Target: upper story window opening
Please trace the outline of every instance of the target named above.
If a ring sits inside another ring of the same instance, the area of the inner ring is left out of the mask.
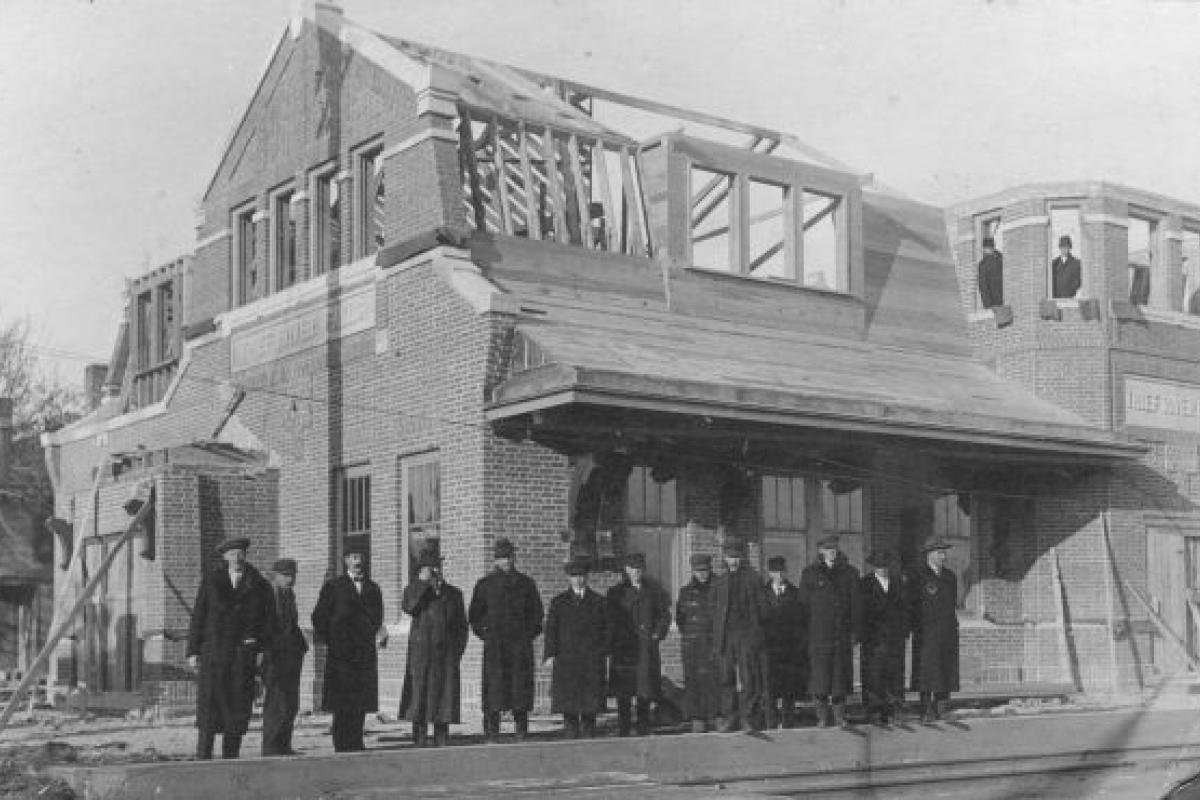
[[[371,477],[369,464],[336,469],[334,475],[336,498],[336,506],[338,561],[337,568],[341,568],[341,560],[347,552],[361,552],[369,571],[371,550]]]
[[[314,176],[311,196],[312,220],[312,232],[313,274],[321,274],[336,269],[342,265],[342,247],[343,205],[341,201],[341,186],[334,167]]]
[[[440,463],[435,453],[401,459],[402,503],[403,546],[407,554],[407,579],[410,583],[418,576],[417,560],[422,550],[428,549],[440,553],[441,516]]]
[[[136,296],[136,369],[141,370],[149,368],[152,364],[152,341],[153,321],[152,310],[152,291],[145,291]]]
[[[295,195],[294,190],[289,188],[278,192],[273,197],[272,222],[274,232],[273,243],[273,252],[275,268],[274,282],[276,291],[285,289],[299,282],[298,223],[298,211],[297,204],[293,202]]]
[[[1072,299],[1086,295],[1085,275],[1082,266],[1084,256],[1081,208],[1076,204],[1052,204],[1048,210],[1050,253],[1047,286],[1051,298],[1059,299]]]
[[[645,466],[633,466],[630,472],[627,484],[626,522],[630,524],[650,524],[675,525],[679,519],[676,498],[676,480],[672,478],[660,482],[655,480],[653,468]]]
[[[178,315],[181,304],[181,293],[177,292],[173,282],[168,281],[158,287],[158,304],[157,361],[162,362],[175,358],[178,354]]]
[[[362,210],[359,214],[358,239],[357,253],[362,257],[378,252],[385,244],[386,181],[382,149],[379,145],[356,155],[356,185],[358,190],[356,208]]]
[[[977,291],[973,295],[977,308],[988,309],[1004,305],[1003,282],[1003,238],[1000,226],[1001,218],[999,214],[993,213],[978,216],[975,221],[975,234],[977,265],[976,282]]]
[[[1151,287],[1157,263],[1159,265],[1158,220],[1152,218],[1131,213],[1128,218],[1127,235],[1127,254],[1129,289],[1129,302],[1135,305],[1147,305],[1150,301]]]
[[[1182,233],[1182,260],[1181,264],[1182,282],[1181,310],[1186,313],[1200,316],[1200,222],[1185,221]]]
[[[259,278],[257,262],[258,258],[257,241],[258,237],[256,211],[252,206],[235,212],[234,217],[234,292],[236,305],[244,305],[257,298]]]

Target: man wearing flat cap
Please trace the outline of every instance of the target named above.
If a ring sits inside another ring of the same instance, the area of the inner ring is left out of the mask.
[[[565,564],[568,587],[550,601],[544,633],[544,662],[551,667],[551,713],[562,713],[564,720],[564,736],[570,739],[595,737],[596,716],[605,708],[605,661],[608,644],[606,611],[604,598],[588,586],[589,558],[577,555]]]
[[[366,575],[365,558],[361,552],[351,551],[344,554],[345,573],[328,581],[323,585],[311,617],[316,640],[327,644],[322,696],[324,709],[333,713],[332,735],[335,752],[353,752],[365,750],[364,729],[366,714],[378,710],[378,649],[386,646],[388,637],[384,622],[383,602],[380,587]]]
[[[196,726],[199,730],[196,758],[211,760],[215,735],[222,734],[222,754],[224,758],[237,758],[250,719],[255,692],[255,675],[268,634],[271,596],[269,585],[260,573],[245,560],[250,540],[243,538],[229,538],[220,543],[215,551],[220,561],[201,581],[190,624],[187,651],[188,665],[198,670]]]
[[[899,714],[904,698],[904,660],[909,623],[909,603],[907,589],[896,569],[896,559],[889,550],[877,549],[869,553],[866,562],[871,571],[860,580],[860,596],[862,600],[862,629],[860,635],[860,665],[865,706],[870,720],[885,727]]]
[[[626,556],[624,573],[618,583],[609,589],[606,598],[610,657],[609,689],[616,699],[618,715],[618,735],[630,736],[632,724],[632,706],[636,698],[636,728],[638,735],[647,736],[652,732],[651,705],[660,698],[662,677],[659,643],[667,636],[671,621],[670,598],[663,588],[645,575],[645,555],[640,553],[631,553]]]
[[[436,549],[427,546],[417,557],[418,576],[403,591],[401,605],[403,611],[412,617],[399,715],[413,724],[413,746],[422,747],[428,743],[428,724],[433,723],[433,746],[448,745],[449,725],[460,723],[460,664],[468,639],[468,628],[463,594],[459,589],[445,582],[441,572],[442,560]]]
[[[780,555],[768,559],[767,607],[768,613],[765,629],[770,685],[768,690],[766,723],[768,727],[794,727],[796,703],[807,695],[807,620],[798,587],[788,580],[786,559]]]
[[[739,727],[749,732],[760,730],[764,724],[765,700],[769,685],[769,665],[765,648],[764,625],[769,615],[766,591],[759,574],[748,565],[744,540],[729,537],[722,547],[727,572],[717,578],[714,587],[714,644],[720,663],[721,703],[721,720],[717,729],[725,733]]]
[[[921,548],[923,562],[915,571],[912,582],[911,615],[914,638],[913,647],[913,675],[915,687],[920,694],[922,722],[934,722],[946,713],[950,693],[959,690],[959,635],[957,615],[957,577],[945,564],[949,542],[932,536]]]
[[[704,733],[712,721],[720,715],[720,688],[717,658],[714,645],[713,627],[715,611],[712,574],[712,556],[705,554],[693,554],[690,558],[692,580],[680,590],[676,606],[675,618],[681,639],[681,650],[684,678],[685,713],[692,723],[693,732]]]
[[[515,569],[515,548],[507,538],[496,539],[493,551],[494,566],[492,571],[477,582],[470,603],[468,618],[471,629],[483,643],[482,700],[485,738],[488,743],[499,742],[501,712],[512,710],[517,741],[524,740],[528,734],[528,715],[534,701],[534,668],[533,641],[542,631],[544,608],[536,584],[531,578]]]
[[[297,565],[295,560],[285,558],[275,561],[272,570],[269,635],[263,662],[263,679],[265,690],[263,717],[262,756],[293,755],[292,740],[294,722],[299,706],[299,691],[302,668],[308,644],[298,625],[298,615],[293,587],[297,573]]]
[[[840,550],[838,536],[828,535],[818,540],[818,558],[803,570],[799,587],[802,604],[806,610],[809,645],[809,691],[813,695],[818,727],[828,727],[832,724],[845,728],[849,722],[845,714],[845,699],[853,685],[853,647],[859,619],[859,573]]]

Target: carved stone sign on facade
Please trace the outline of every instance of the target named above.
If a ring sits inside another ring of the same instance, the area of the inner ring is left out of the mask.
[[[335,339],[372,328],[375,324],[375,292],[372,286],[342,296],[333,301],[290,313],[278,318],[234,331],[231,337],[231,370],[237,372],[259,365],[273,362]]]
[[[1124,380],[1125,388],[1125,422],[1127,426],[1133,426],[1173,430],[1200,434],[1200,386],[1136,377],[1126,376]]]

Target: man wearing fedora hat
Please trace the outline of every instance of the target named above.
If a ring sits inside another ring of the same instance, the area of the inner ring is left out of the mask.
[[[721,699],[717,657],[715,653],[713,630],[715,612],[712,573],[712,557],[706,554],[695,553],[690,558],[693,579],[680,590],[676,606],[675,618],[681,639],[681,655],[683,664],[685,714],[691,719],[693,732],[704,733],[713,719],[719,716]]]
[[[671,621],[670,598],[659,584],[645,576],[645,556],[641,553],[631,553],[626,556],[624,573],[618,583],[609,589],[606,598],[610,657],[609,690],[616,697],[618,716],[618,735],[630,736],[632,721],[632,707],[635,697],[637,714],[636,728],[639,735],[650,735],[652,728],[651,705],[660,698],[662,677],[659,643],[667,636]]]
[[[399,715],[413,723],[413,745],[420,747],[426,745],[429,722],[433,723],[433,742],[436,747],[448,744],[449,725],[460,723],[460,664],[468,639],[468,628],[462,591],[444,581],[441,570],[442,560],[437,550],[427,546],[417,557],[418,576],[403,590],[401,608],[412,617],[406,657],[406,666]]]
[[[255,675],[268,634],[270,589],[262,575],[245,560],[250,541],[245,538],[228,538],[217,546],[215,552],[222,560],[201,581],[190,624],[187,648],[187,664],[198,671],[196,727],[198,731],[197,759],[211,759],[215,735],[222,734],[222,754],[224,758],[238,758],[243,737],[247,730],[255,693]]]
[[[263,679],[265,690],[263,717],[262,756],[294,755],[291,744],[295,718],[299,707],[299,691],[302,668],[308,644],[298,625],[298,615],[293,587],[297,573],[296,560],[284,558],[274,562],[272,573],[269,635],[263,662]]]
[[[982,307],[988,309],[1004,304],[1003,291],[1003,255],[996,249],[994,236],[985,236],[982,241],[982,249],[983,255],[977,266],[977,284]]]
[[[904,689],[904,660],[909,623],[909,607],[906,587],[896,571],[896,560],[890,551],[875,548],[866,558],[867,565],[872,571],[860,580],[860,596],[862,600],[862,629],[860,635],[860,666],[865,706],[869,717],[879,725],[887,726],[903,707]]]
[[[386,646],[388,638],[384,623],[384,612],[381,588],[366,575],[365,558],[361,552],[351,551],[344,554],[345,573],[327,581],[322,587],[311,617],[316,640],[327,644],[322,690],[323,707],[333,714],[332,735],[335,752],[353,752],[365,750],[364,729],[366,714],[378,710],[378,649]]]
[[[809,690],[814,699],[818,727],[828,727],[831,723],[844,728],[849,724],[845,711],[845,698],[853,686],[853,646],[859,618],[859,572],[839,549],[839,538],[835,535],[826,535],[818,541],[818,558],[803,570],[799,586],[801,601],[807,612],[809,664]]]
[[[544,631],[544,662],[551,666],[551,713],[562,713],[564,720],[564,732],[568,739],[595,737],[596,717],[605,707],[605,661],[608,644],[606,611],[604,598],[588,586],[589,559],[577,555],[564,564],[569,586],[551,600]]]
[[[944,565],[950,544],[943,539],[932,537],[920,548],[924,561],[914,573],[911,613],[914,636],[913,649],[913,675],[915,687],[920,694],[922,722],[934,722],[946,713],[950,693],[959,690],[959,635],[957,615],[957,577]]]
[[[769,666],[770,684],[767,699],[767,727],[792,727],[795,723],[795,705],[807,692],[807,622],[798,587],[786,578],[787,563],[783,556],[775,556],[768,559],[767,607],[768,616],[765,628],[765,643]]]
[[[1070,236],[1064,235],[1059,238],[1058,245],[1060,255],[1053,259],[1051,267],[1052,276],[1052,298],[1070,299],[1075,297],[1081,286],[1081,261],[1071,253],[1073,244]]]
[[[483,643],[482,701],[486,742],[495,743],[499,738],[501,712],[512,710],[517,741],[524,740],[528,734],[528,714],[534,702],[534,669],[533,640],[542,633],[543,605],[536,584],[531,578],[515,569],[515,546],[506,538],[499,538],[493,546],[494,569],[477,582],[469,605],[468,618],[471,629]]]
[[[769,685],[769,666],[764,647],[765,638],[763,626],[769,614],[765,588],[759,575],[747,563],[745,542],[738,538],[731,537],[722,545],[727,571],[717,578],[714,588],[714,644],[720,661],[721,707],[722,717],[717,729],[726,733],[736,728],[739,721],[744,731],[753,732],[764,726],[765,700]]]

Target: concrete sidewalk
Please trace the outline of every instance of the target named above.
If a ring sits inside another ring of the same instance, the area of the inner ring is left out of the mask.
[[[1161,781],[1168,785],[1148,787],[1146,797],[1158,797],[1193,771],[1200,756],[1200,721],[1194,711],[1151,711],[1139,710],[978,719],[892,729],[860,728],[852,731],[800,729],[757,734],[708,734],[460,746],[417,750],[408,748],[326,756],[56,769],[84,798],[100,800],[109,798],[195,800],[211,798],[397,798],[417,789],[422,796],[449,797],[490,796],[519,793],[528,796],[697,798],[716,796],[716,788],[725,781],[819,778],[899,767],[952,765],[956,762],[1038,756],[1054,753],[1078,754],[1081,759],[1112,751],[1133,752],[1148,748],[1177,748],[1179,763]],[[726,800],[739,794],[719,792]]]

